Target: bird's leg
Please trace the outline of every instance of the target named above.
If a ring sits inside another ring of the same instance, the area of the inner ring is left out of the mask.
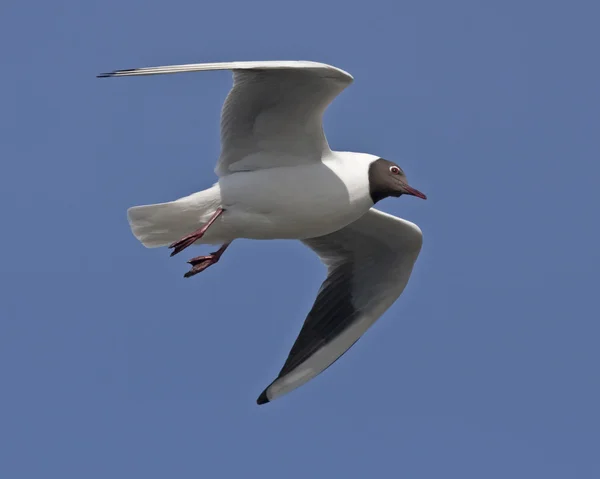
[[[218,262],[221,256],[231,243],[226,243],[221,246],[217,251],[205,256],[199,256],[191,259],[187,262],[192,265],[192,269],[185,274],[184,277],[188,278],[193,276],[203,271],[210,266]]]
[[[173,256],[184,250],[202,237],[208,229],[225,210],[222,208],[218,208],[208,222],[200,228],[192,233],[171,244],[168,248],[173,249],[170,256]]]

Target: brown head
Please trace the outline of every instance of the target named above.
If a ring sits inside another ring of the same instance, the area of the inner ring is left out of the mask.
[[[404,194],[418,197],[423,199],[427,199],[426,195],[408,185],[406,176],[401,168],[394,163],[384,159],[380,158],[371,163],[369,167],[369,185],[370,195],[374,204],[388,196],[399,197]]]

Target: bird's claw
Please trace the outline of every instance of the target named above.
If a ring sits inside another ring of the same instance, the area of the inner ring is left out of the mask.
[[[184,277],[187,278],[191,277],[203,271],[212,265],[218,262],[221,255],[216,253],[212,253],[209,255],[204,256],[200,256],[190,259],[188,262],[192,267],[188,272],[184,274]]]
[[[190,246],[196,241],[203,236],[195,233],[183,238],[171,244],[168,248],[173,249],[170,255],[171,257],[179,253],[185,249]]]
[[[173,249],[170,255],[171,257],[177,254],[193,244],[202,238],[206,232],[214,222],[225,210],[222,208],[218,208],[206,224],[199,229],[171,244],[168,248]]]

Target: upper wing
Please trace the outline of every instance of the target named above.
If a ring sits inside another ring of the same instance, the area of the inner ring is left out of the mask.
[[[362,335],[394,302],[405,288],[422,245],[422,233],[415,224],[371,208],[368,213],[352,224],[332,234],[302,241],[317,253],[328,269],[328,275],[279,375],[263,392],[257,400],[258,404],[266,403],[300,386],[326,369],[351,347]]]
[[[318,161],[329,148],[322,127],[322,116],[326,108],[341,91],[353,81],[353,77],[342,70],[325,64],[305,61],[264,61],[260,62],[233,62],[179,65],[122,70],[97,75],[101,77],[149,75],[210,70],[233,70],[234,84],[224,104],[221,117],[221,135],[222,151],[215,171],[220,177],[235,171],[250,170]]]

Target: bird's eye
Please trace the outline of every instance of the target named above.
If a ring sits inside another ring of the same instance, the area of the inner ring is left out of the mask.
[[[399,167],[395,166],[391,166],[389,169],[392,174],[396,175],[400,174],[400,170]]]

